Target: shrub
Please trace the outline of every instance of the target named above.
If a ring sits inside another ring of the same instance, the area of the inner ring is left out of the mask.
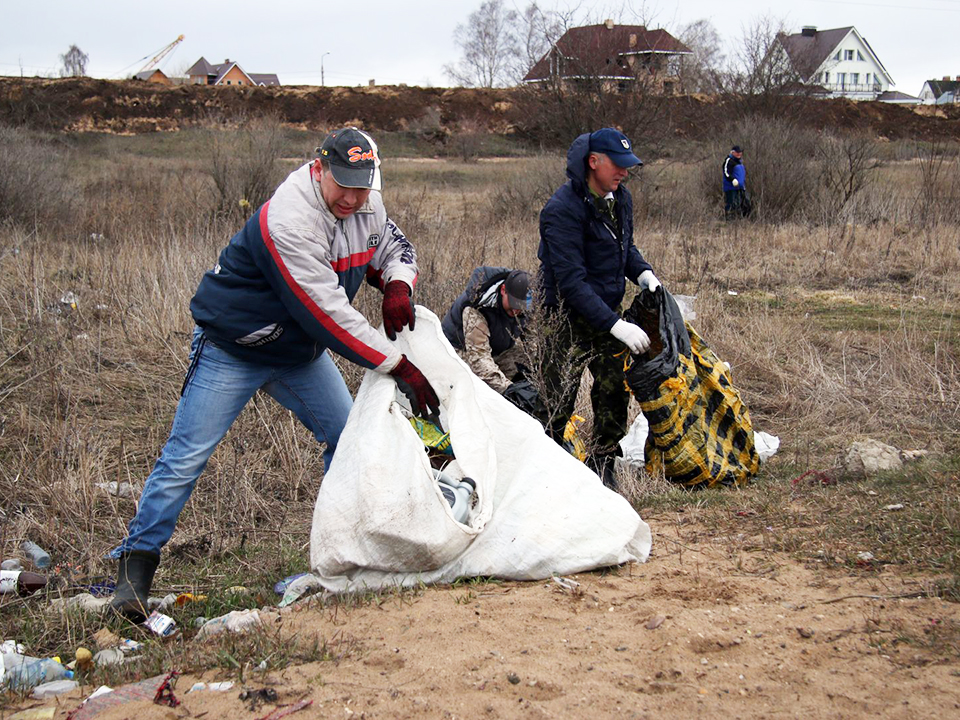
[[[69,154],[55,145],[52,140],[35,135],[24,129],[0,126],[0,167],[4,168],[0,174],[0,223],[5,222],[27,226],[56,226],[68,220],[73,216],[79,191],[69,175]]]
[[[246,218],[266,202],[283,179],[284,171],[279,162],[284,144],[283,132],[278,118],[270,116],[261,116],[243,121],[237,131],[217,134],[211,146],[209,161],[209,172],[215,185],[217,194],[216,211],[220,217]]]

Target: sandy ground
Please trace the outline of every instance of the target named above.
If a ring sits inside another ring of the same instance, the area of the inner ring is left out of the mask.
[[[179,707],[173,710],[142,701],[117,707],[96,716],[105,720],[167,718],[262,718],[279,706],[309,699],[313,705],[288,717],[305,718],[723,717],[742,718],[960,717],[960,660],[947,645],[935,643],[938,630],[960,621],[960,606],[936,599],[893,598],[918,589],[917,578],[902,578],[892,569],[859,578],[758,549],[730,554],[731,541],[673,525],[667,517],[650,519],[655,546],[649,563],[572,577],[580,587],[565,589],[553,581],[466,584],[455,588],[430,588],[350,609],[310,606],[279,616],[285,633],[322,636],[334,650],[349,650],[346,659],[291,667],[253,679],[247,687],[274,687],[279,699],[251,711],[234,691],[185,693],[198,677],[185,675],[178,682]],[[79,704],[80,692],[59,698],[58,719]],[[210,682],[227,677],[210,672],[201,678]]]

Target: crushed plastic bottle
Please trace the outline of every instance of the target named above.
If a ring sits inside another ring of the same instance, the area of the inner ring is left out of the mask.
[[[50,555],[38,545],[30,541],[24,541],[21,545],[22,550],[30,561],[38,568],[45,568],[50,566],[51,562]]]
[[[42,659],[21,655],[4,655],[3,659],[6,670],[4,681],[7,688],[14,691],[23,691],[28,690],[40,684],[63,679],[73,679],[73,673],[51,657]]]
[[[35,687],[30,696],[35,699],[42,700],[60,695],[76,689],[79,685],[77,681],[70,679],[64,679],[40,684]]]

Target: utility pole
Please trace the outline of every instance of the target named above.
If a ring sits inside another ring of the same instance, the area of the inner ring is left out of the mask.
[[[321,56],[321,86],[325,86],[324,71],[324,65],[323,60],[326,55],[330,54],[330,52],[324,52]]]

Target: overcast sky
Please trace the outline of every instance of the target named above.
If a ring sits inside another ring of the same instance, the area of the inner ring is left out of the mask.
[[[63,1],[59,0],[0,0],[0,75],[57,75],[61,55],[74,43],[89,56],[88,75],[115,79],[133,74],[180,33],[186,38],[159,66],[169,74],[180,74],[201,56],[213,63],[236,59],[247,72],[277,73],[283,84],[321,84],[321,63],[327,85],[359,85],[374,79],[379,84],[449,85],[442,66],[459,59],[453,31],[481,1],[369,0],[355,3],[302,0],[212,2],[175,0],[158,3],[121,2],[114,0]],[[926,79],[960,75],[960,43],[956,40],[960,19],[960,0],[885,0],[878,2],[851,0],[789,0],[776,5],[775,16],[795,31],[808,24],[824,29],[853,25],[867,39],[896,82],[896,89],[916,96]],[[578,18],[588,13],[593,21],[619,16],[625,24],[647,19],[649,26],[676,32],[681,25],[702,18],[710,19],[727,43],[733,43],[754,19],[770,12],[771,2],[756,0],[652,0],[648,2],[598,3],[542,0],[541,8],[577,9]],[[506,0],[507,4],[523,9],[527,0]]]

